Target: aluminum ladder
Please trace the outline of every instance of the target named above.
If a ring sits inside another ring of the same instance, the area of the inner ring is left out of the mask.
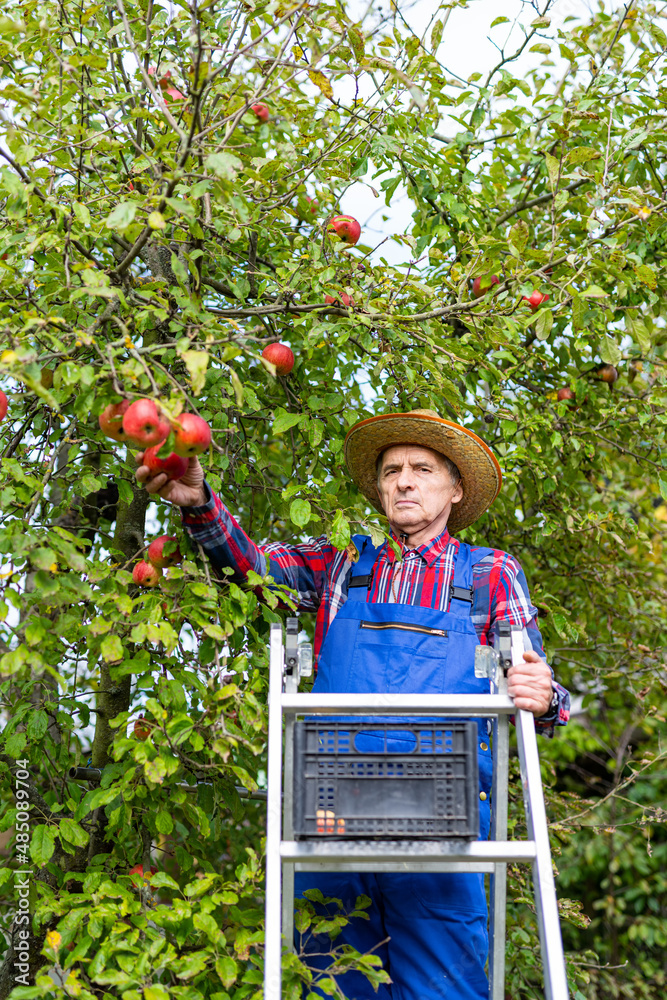
[[[489,966],[490,1000],[505,1000],[506,863],[531,862],[543,969],[546,1000],[567,1000],[569,996],[533,714],[516,710],[507,690],[505,671],[512,662],[522,662],[523,642],[521,630],[505,626],[499,655],[489,647],[477,647],[484,652],[474,668],[490,678],[489,695],[355,694],[298,693],[297,619],[288,619],[286,646],[281,624],[270,625],[269,723],[268,742],[264,1000],[281,1000],[281,960],[283,948],[293,949],[294,873],[298,871],[411,872],[480,872],[490,874],[490,923]],[[293,735],[296,716],[368,714],[491,718],[494,758],[490,839],[486,841],[376,841],[294,840],[292,827],[293,791]],[[510,714],[515,718],[528,841],[507,841]]]

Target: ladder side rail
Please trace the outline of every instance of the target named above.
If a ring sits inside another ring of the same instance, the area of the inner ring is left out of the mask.
[[[536,849],[532,865],[534,889],[543,968],[546,1000],[568,1000],[569,995],[558,908],[552,863],[534,720],[532,713],[521,709],[516,716],[516,726],[525,810],[529,837],[534,841]]]
[[[295,716],[287,716],[284,721],[284,771],[283,794],[283,820],[282,839],[287,840],[293,839],[293,811],[294,791],[293,784],[294,762],[294,736]],[[285,947],[289,950],[294,950],[294,882],[295,870],[293,865],[282,862],[282,934]],[[289,694],[297,692],[298,676],[296,672],[285,676],[285,693]]]
[[[496,862],[490,881],[490,940],[489,973],[490,1000],[504,1000],[505,990],[506,928],[507,882],[507,862]],[[509,720],[507,716],[499,716],[493,720],[493,756],[494,760],[492,794],[492,809],[491,842],[507,841],[508,813],[509,764]],[[507,682],[503,676],[500,684],[506,687]]]
[[[268,738],[266,868],[265,907],[265,947],[264,1000],[281,1000],[281,964],[282,944],[281,921],[281,836],[282,732],[282,691],[283,651],[282,628],[280,624],[272,623],[270,628]]]

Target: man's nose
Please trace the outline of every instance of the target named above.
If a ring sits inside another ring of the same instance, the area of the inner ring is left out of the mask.
[[[403,491],[414,488],[415,484],[413,470],[409,467],[403,467],[398,473],[397,488],[401,491]]]

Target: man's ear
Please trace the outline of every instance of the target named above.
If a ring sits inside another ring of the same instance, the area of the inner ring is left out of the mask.
[[[452,496],[452,504],[458,503],[464,496],[462,483],[459,481],[455,490]]]

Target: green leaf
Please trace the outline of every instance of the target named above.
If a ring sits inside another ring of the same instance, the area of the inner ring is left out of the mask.
[[[73,209],[74,214],[78,221],[87,228],[91,226],[91,216],[87,206],[79,202],[74,202]]]
[[[235,981],[238,974],[238,969],[236,961],[228,956],[220,956],[215,963],[215,969],[224,987],[228,989]]]
[[[435,54],[439,48],[443,33],[444,27],[444,22],[441,20],[436,20],[431,31],[431,51]]]
[[[608,335],[604,335],[601,341],[600,357],[603,362],[616,365],[622,360],[622,353],[616,341]]]
[[[207,351],[191,350],[186,350],[181,354],[191,379],[194,396],[198,396],[204,388],[206,380],[206,372],[209,360],[209,355]]]
[[[15,758],[21,754],[27,744],[26,734],[22,732],[14,733],[7,737],[4,749],[6,754]]]
[[[205,158],[205,166],[220,178],[231,181],[235,180],[238,172],[243,168],[243,164],[241,160],[233,154],[225,152],[211,154]]]
[[[308,500],[300,499],[294,499],[290,506],[290,517],[293,523],[299,527],[305,527],[310,520],[311,514],[311,505]]]
[[[88,843],[89,837],[88,833],[74,820],[69,818],[64,818],[60,820],[59,829],[61,838],[71,844],[77,847],[81,847]]]
[[[330,536],[332,544],[339,550],[343,550],[349,545],[351,537],[350,525],[342,511],[337,511],[333,519]]]
[[[510,18],[506,16],[499,16],[494,19],[491,23],[489,28],[492,28],[499,24],[504,23],[510,23]]]
[[[160,985],[153,985],[143,987],[143,1000],[170,1000],[170,993],[165,988]]]
[[[129,226],[134,220],[137,208],[137,204],[132,201],[125,201],[118,204],[107,217],[105,221],[107,228],[114,229],[121,232]]]
[[[275,418],[272,425],[272,431],[275,436],[283,433],[300,422],[302,413],[293,413],[277,410]]]
[[[48,727],[48,717],[45,711],[40,709],[29,713],[26,730],[29,740],[37,741],[42,739],[46,732]]]
[[[667,502],[667,480],[664,480],[660,477],[658,481],[659,483],[659,487],[662,498]]]
[[[560,173],[560,161],[555,157],[548,153],[545,153],[545,161],[549,178],[552,188],[555,188],[558,182]]]
[[[570,150],[567,155],[567,167],[576,166],[584,162],[601,157],[602,153],[593,147],[585,146],[577,146]]]
[[[536,337],[540,342],[548,339],[553,323],[553,312],[548,309],[542,309],[539,314],[535,323]]]
[[[527,244],[529,237],[529,226],[522,220],[518,220],[511,228],[508,235],[508,241],[517,252],[518,256],[521,256]]]
[[[102,640],[101,647],[101,653],[104,660],[111,663],[123,660],[123,647],[120,638],[116,635],[108,635]]]
[[[155,825],[158,832],[165,834],[171,833],[173,829],[173,821],[170,813],[166,810],[159,810],[155,817]]]
[[[30,844],[30,854],[32,859],[37,866],[41,868],[50,860],[54,852],[55,846],[55,828],[44,824],[40,824],[33,829]]]
[[[634,267],[635,273],[641,282],[646,285],[652,290],[656,288],[657,284],[657,280],[655,272],[649,265],[643,264]]]

